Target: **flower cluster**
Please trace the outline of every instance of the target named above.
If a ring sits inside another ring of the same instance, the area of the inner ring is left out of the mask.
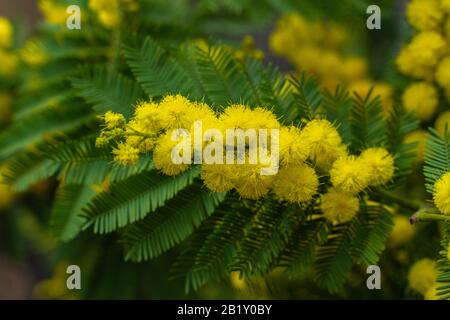
[[[410,42],[401,50],[397,57],[396,61],[398,69],[405,75],[412,77],[416,82],[412,83],[405,91],[402,98],[403,105],[406,110],[415,114],[418,119],[426,121],[431,119],[438,109],[439,103],[439,95],[438,88],[442,89],[446,97],[450,102],[450,57],[448,52],[450,31],[450,18],[447,0],[413,0],[408,3],[406,16],[409,22],[417,32]]]
[[[105,27],[111,29],[119,25],[121,20],[121,9],[128,11],[136,11],[138,8],[138,3],[134,0],[89,0],[89,8],[95,12],[101,24]]]
[[[345,29],[334,23],[312,22],[307,20],[297,13],[292,13],[283,17],[278,21],[275,29],[270,36],[269,41],[270,48],[274,53],[287,59],[299,70],[306,71],[315,75],[324,87],[333,91],[338,84],[345,85],[361,96],[365,96],[373,87],[373,94],[381,96],[384,114],[389,115],[393,104],[392,89],[387,83],[375,82],[368,78],[368,68],[367,61],[360,57],[345,55],[343,50],[348,36]]]
[[[134,165],[142,154],[152,152],[154,167],[167,175],[176,176],[188,169],[192,163],[177,163],[172,160],[174,152],[181,157],[196,158],[191,137],[195,135],[195,127],[200,119],[204,130],[215,130],[225,137],[228,130],[268,129],[268,145],[253,146],[246,140],[245,154],[237,157],[237,163],[227,161],[229,143],[224,145],[216,136],[202,136],[200,144],[206,149],[214,147],[214,159],[225,160],[212,162],[201,161],[201,178],[205,186],[216,192],[223,192],[235,189],[243,198],[258,199],[271,192],[279,199],[294,203],[307,203],[314,200],[318,201],[326,218],[333,222],[340,223],[351,220],[359,209],[358,193],[370,186],[377,186],[387,183],[394,175],[394,159],[385,149],[380,147],[367,149],[358,156],[348,154],[347,149],[335,127],[326,119],[315,119],[308,122],[301,128],[282,125],[271,111],[261,107],[253,108],[240,104],[231,104],[219,114],[204,103],[191,101],[180,95],[168,95],[159,102],[141,102],[136,106],[133,117],[127,121],[123,115],[111,111],[102,116],[104,126],[100,135],[97,139],[97,146],[101,147],[114,144],[113,152],[115,161],[123,165]],[[320,198],[318,194],[319,184],[319,176],[330,176],[332,187]],[[262,169],[267,168],[275,155],[273,146],[277,147],[278,160],[274,174],[262,174]],[[185,135],[174,136],[174,129],[185,129]],[[256,151],[259,156],[256,162],[247,161],[252,157],[252,151]],[[271,131],[276,129],[278,137]],[[215,146],[220,142],[220,148]]]

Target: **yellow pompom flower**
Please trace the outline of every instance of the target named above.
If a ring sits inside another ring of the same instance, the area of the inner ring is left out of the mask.
[[[155,134],[159,132],[164,126],[161,109],[156,103],[150,102],[140,102],[136,107],[134,113],[134,117],[130,125],[133,129],[146,134]]]
[[[390,153],[386,149],[382,148],[370,148],[362,151],[360,158],[369,169],[369,185],[374,186],[379,186],[384,184],[388,182],[393,177],[394,173],[394,159]]]
[[[282,168],[277,175],[273,187],[273,191],[280,199],[295,203],[302,203],[310,201],[317,192],[319,181],[318,177],[313,168],[306,165],[297,165],[295,166],[290,166]]]
[[[334,126],[328,120],[322,119],[316,119],[309,122],[302,130],[301,137],[305,145],[309,145],[311,152],[311,156],[313,159],[318,156],[323,154],[327,154],[335,152],[341,146],[342,140],[339,134]]]
[[[126,144],[138,149],[140,153],[143,153],[150,152],[154,149],[156,142],[156,137],[145,137],[134,135],[127,135],[126,138]]]
[[[120,164],[120,165],[129,166],[133,165],[138,161],[139,157],[139,149],[136,148],[129,145],[125,143],[122,143],[117,146],[117,148],[113,150],[114,157],[114,161]]]
[[[436,120],[434,126],[437,132],[443,136],[445,134],[445,130],[446,124],[450,132],[450,111],[446,111],[442,113],[441,113]]]
[[[298,164],[302,163],[308,158],[310,151],[310,145],[304,142],[302,138],[301,131],[299,128],[293,126],[281,128],[280,133],[279,150],[280,160],[283,165]]]
[[[404,144],[408,144],[415,143],[416,145],[416,162],[422,162],[424,158],[425,144],[426,146],[427,131],[418,129],[406,135],[403,141]]]
[[[418,261],[412,266],[409,272],[408,277],[408,282],[411,289],[425,295],[428,290],[432,288],[435,282],[437,276],[436,265],[435,261],[430,259],[426,258]]]
[[[120,127],[122,127],[126,122],[125,118],[122,114],[113,112],[112,111],[108,111],[104,114],[103,119],[104,117],[105,126],[109,129],[114,129]]]
[[[192,103],[185,97],[179,94],[177,95],[168,95],[160,102],[159,107],[159,111],[161,122],[165,129],[170,129],[181,128],[189,130],[192,124],[195,120],[196,110]]]
[[[0,48],[8,48],[11,46],[12,42],[13,27],[8,19],[4,17],[0,17]]]
[[[411,239],[415,236],[417,229],[410,223],[408,218],[402,215],[397,215],[394,219],[394,226],[391,232],[389,240],[389,244],[393,247],[398,247],[406,244],[411,241]]]
[[[397,57],[396,62],[399,69],[403,74],[417,78],[431,80],[433,77],[434,68],[438,63],[440,59],[445,52],[446,48],[446,41],[438,32],[427,31],[426,32],[422,32],[415,36],[411,42],[404,48],[401,51]]]
[[[248,155],[246,155],[245,164],[238,164],[234,165],[234,178],[235,176],[234,183],[236,189],[242,198],[251,199],[255,200],[260,198],[267,194],[269,191],[275,178],[275,175],[261,175],[261,169],[268,167],[268,164],[259,161],[255,164],[250,164],[249,161]],[[258,153],[264,151],[258,150]]]
[[[234,182],[237,178],[236,176],[235,165],[229,164],[202,164],[201,169],[201,178],[206,187],[211,190],[215,192],[225,192],[230,190],[234,188]]]
[[[406,111],[413,112],[419,119],[423,120],[427,120],[431,118],[435,111],[437,107],[439,102],[438,93],[436,89],[433,85],[423,82],[412,84],[406,89],[402,97],[403,105]]]
[[[192,117],[193,121],[201,121],[203,133],[204,132],[209,129],[221,129],[221,123],[217,117],[217,115],[207,104],[199,102],[193,102],[192,105],[193,111]],[[192,135],[194,128],[194,123],[193,122],[191,129]]]
[[[239,104],[233,104],[226,108],[219,118],[224,129],[275,129],[281,127],[277,119],[273,113],[269,110],[260,107],[253,109],[251,109],[247,106]]]
[[[450,215],[450,172],[447,172],[435,183],[434,188],[433,196],[434,202],[436,206],[440,212],[446,215]]]
[[[326,193],[321,196],[321,201],[320,208],[324,215],[326,219],[330,221],[335,224],[345,223],[353,219],[357,213],[359,209],[359,201],[357,197],[349,193],[340,191],[333,188]]]
[[[329,171],[336,160],[342,157],[347,157],[348,155],[347,147],[345,144],[341,144],[341,145],[337,147],[333,150],[329,150],[329,152],[315,155],[314,164],[317,168],[325,172]]]
[[[408,5],[406,11],[406,16],[410,24],[416,29],[421,31],[438,29],[443,19],[444,15],[441,9],[440,5],[439,0],[412,0]]]
[[[446,92],[446,93],[450,93],[450,57],[445,57],[439,64],[436,70],[435,75],[436,82],[438,83],[440,87],[447,91]],[[447,94],[447,96],[450,96],[450,95]]]
[[[351,193],[358,193],[368,186],[370,175],[369,171],[370,167],[363,162],[360,158],[353,156],[348,156],[337,159],[334,163],[330,171],[330,178],[332,183],[334,187],[340,190]]]
[[[164,174],[172,176],[177,175],[181,173],[189,168],[190,164],[186,163],[176,163],[172,157],[172,152],[175,146],[181,143],[182,148],[179,148],[178,156],[182,158],[187,155],[183,154],[185,150],[190,150],[192,156],[191,144],[190,139],[181,137],[180,138],[181,141],[174,141],[172,138],[172,132],[168,132],[157,139],[156,146],[153,152],[153,158],[154,164],[156,169],[160,170]],[[183,145],[184,142],[187,145]]]

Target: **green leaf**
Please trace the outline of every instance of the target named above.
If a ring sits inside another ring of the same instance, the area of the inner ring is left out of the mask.
[[[194,99],[200,99],[202,95],[190,79],[187,72],[179,62],[166,51],[159,46],[155,41],[150,38],[146,38],[138,49],[130,46],[124,47],[124,53],[128,64],[136,79],[141,85],[144,90],[151,98],[156,97],[160,97],[169,94],[175,94],[179,93],[185,96],[191,97]]]
[[[225,200],[216,210],[214,214],[204,222],[191,238],[188,242],[186,248],[178,258],[171,271],[172,278],[185,278],[185,291],[196,290],[208,282],[221,279],[226,276],[237,254],[238,250],[237,244],[245,235],[245,230],[254,213],[243,205],[237,195],[231,194]]]
[[[23,151],[15,156],[6,163],[4,173],[5,182],[8,184],[13,186],[16,191],[24,191],[31,185],[47,178],[57,173],[60,168],[61,167],[46,156],[46,147],[41,146],[35,150]]]
[[[366,97],[361,97],[355,93],[355,97],[353,99],[353,104],[351,112],[351,132],[352,136],[351,143],[351,149],[355,152],[363,150],[370,147],[380,146],[386,142],[386,125],[382,113],[381,100],[379,96],[373,99],[372,96],[372,90],[370,90]]]
[[[57,192],[55,202],[52,211],[50,226],[52,231],[55,236],[64,242],[66,242],[74,238],[81,230],[82,225],[85,223],[85,218],[81,215],[83,207],[93,198],[96,193],[90,186],[84,185],[67,185],[65,184],[60,186]]]
[[[216,207],[224,198],[224,194],[218,193],[211,193],[206,190],[198,190],[202,187],[197,183],[181,191],[161,208],[150,214],[143,220],[132,225],[125,230],[123,238],[126,253],[125,260],[132,260],[138,262],[154,258],[166,251],[187,238],[205,219],[213,213]]]
[[[92,120],[92,116],[85,104],[79,103],[76,100],[63,106],[52,108],[48,108],[37,114],[31,115],[14,123],[0,134],[0,157],[7,157],[24,148],[31,145],[42,141],[45,135],[58,133],[74,129]]]
[[[127,118],[133,114],[133,107],[139,99],[143,98],[144,95],[138,83],[117,72],[112,71],[108,71],[102,68],[93,68],[83,67],[79,76],[72,79],[72,86],[77,90],[77,95],[85,99],[87,103],[91,104],[96,112],[102,114],[110,110],[116,112],[124,114]]]
[[[174,197],[180,190],[193,183],[194,178],[198,176],[199,172],[196,167],[177,176],[172,177],[161,174],[155,171],[145,172],[131,177],[125,180],[112,184],[109,191],[98,194],[88,205],[85,211],[88,221],[85,228],[93,224],[95,233],[108,233],[141,219],[151,212],[153,212],[159,207],[165,205],[166,201]]]
[[[427,138],[425,154],[425,163],[423,171],[425,176],[426,184],[427,191],[432,194],[436,181],[442,177],[442,175],[450,171],[450,132],[447,130],[443,138],[438,132],[433,129],[430,129],[430,133]]]

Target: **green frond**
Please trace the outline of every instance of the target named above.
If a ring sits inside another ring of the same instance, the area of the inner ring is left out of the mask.
[[[6,183],[11,186],[17,191],[23,191],[33,184],[50,177],[56,174],[60,170],[60,166],[49,159],[45,154],[47,150],[45,147],[40,146],[32,150],[24,150],[5,163],[4,178]]]
[[[394,105],[389,117],[386,122],[387,122],[387,131],[389,151],[394,154],[399,151],[402,145],[402,142],[405,136],[419,127],[419,122],[413,114],[403,111],[400,105]]]
[[[85,223],[85,218],[81,215],[83,207],[93,198],[96,193],[91,186],[85,185],[63,184],[58,189],[51,215],[50,223],[50,227],[54,235],[60,240],[65,242],[73,239],[81,230],[82,225]]]
[[[180,191],[192,183],[199,173],[198,168],[194,168],[176,176],[172,177],[161,174],[156,171],[145,172],[131,177],[125,180],[117,182],[111,185],[108,191],[98,194],[88,205],[85,211],[87,219],[86,227],[93,225],[95,233],[108,233],[141,219],[151,212],[155,211],[159,207],[165,205],[166,201],[172,198]]]
[[[42,111],[49,107],[53,107],[64,104],[68,100],[73,97],[71,90],[67,88],[67,83],[64,81],[62,81],[56,85],[50,87],[44,88],[40,91],[36,93],[32,94],[26,95],[17,101],[17,104],[15,109],[14,116],[15,121],[20,121],[20,120],[32,115],[37,114]]]
[[[9,156],[25,147],[39,142],[43,140],[45,135],[59,133],[65,131],[74,129],[92,120],[92,116],[88,107],[84,104],[75,102],[65,105],[56,107],[48,108],[36,115],[31,115],[16,122],[0,134],[0,158]]]
[[[199,227],[188,242],[186,248],[178,258],[171,271],[172,277],[177,278],[181,277],[185,279],[185,291],[196,290],[208,282],[220,280],[226,276],[234,259],[238,251],[237,243],[245,236],[245,230],[254,215],[252,211],[240,205],[238,197],[232,194],[225,199],[224,203],[217,208],[214,214]]]
[[[60,173],[60,179],[64,180],[66,184],[99,184],[103,182],[113,167],[111,153],[105,149],[96,148],[94,137],[81,138],[81,141],[76,140],[72,141],[66,141],[56,144],[48,153],[48,157],[55,163],[59,164],[62,169]]]
[[[303,274],[312,266],[316,258],[316,247],[324,243],[327,238],[327,222],[323,219],[305,221],[298,226],[291,237],[288,245],[282,255],[280,263],[281,266],[286,267],[285,272],[289,278],[297,277]]]
[[[124,47],[124,52],[127,62],[135,77],[149,97],[160,97],[169,94],[175,94],[179,93],[196,99],[201,99],[203,92],[198,92],[198,88],[190,80],[186,71],[173,56],[163,49],[152,39],[147,37],[139,48],[128,46]]]
[[[81,69],[79,76],[72,79],[72,84],[76,91],[77,95],[81,97],[89,104],[91,104],[96,112],[102,114],[110,110],[123,114],[127,117],[131,116],[133,112],[132,106],[140,99],[144,96],[139,84],[116,71],[108,71],[102,68],[93,68],[85,67]]]
[[[294,103],[292,107],[294,111],[296,118],[301,119],[305,119],[310,120],[314,118],[314,115],[321,104],[322,98],[322,94],[320,89],[316,81],[313,77],[310,77],[303,73],[299,78],[292,76],[289,79],[290,84],[294,87]]]
[[[318,285],[325,288],[332,293],[338,292],[341,289],[347,278],[348,273],[351,269],[352,265],[352,257],[350,253],[353,227],[356,220],[354,220],[346,224],[333,227],[333,231],[328,234],[328,241],[317,249],[315,265],[314,264],[315,274],[315,279]]]
[[[382,204],[374,204],[362,203],[361,209],[356,218],[356,222],[354,228],[354,234],[352,238],[350,251],[352,256],[356,263],[367,266],[377,264],[381,254],[385,248],[387,240],[393,226],[393,214],[386,209]]]
[[[441,242],[441,245],[443,249],[440,253],[442,257],[438,260],[437,267],[438,271],[437,284],[437,295],[440,300],[450,300],[450,261],[449,257],[450,235],[450,224],[447,223],[444,227],[444,236]]]
[[[333,123],[337,124],[337,129],[342,137],[344,143],[348,144],[351,139],[351,134],[350,123],[349,118],[352,107],[352,100],[347,90],[340,86],[337,86],[334,92],[332,92],[325,90],[323,93],[321,106],[323,109],[327,119]]]
[[[120,181],[145,171],[149,171],[153,169],[153,163],[150,155],[143,155],[134,166],[122,166],[114,163],[113,159],[109,150],[95,147],[95,137],[91,136],[87,136],[78,140],[66,141],[57,144],[47,152],[47,156],[56,164],[61,166],[60,178],[69,184],[101,184],[107,177],[110,182]]]
[[[292,89],[287,81],[278,69],[277,67],[272,64],[264,65],[255,59],[247,58],[242,69],[249,84],[249,89],[252,93],[249,98],[252,105],[263,106],[270,108],[282,121],[289,122],[293,120],[297,115],[296,111],[291,109],[293,101]]]
[[[232,269],[240,270],[245,277],[249,278],[253,276],[264,276],[278,261],[280,255],[286,246],[299,221],[299,218],[303,213],[300,208],[283,208],[272,200],[268,199],[257,209],[245,232],[245,237],[238,243],[239,251]]]
[[[207,190],[198,191],[201,187],[199,182],[179,192],[175,197],[171,199],[162,207],[148,215],[145,219],[133,224],[125,229],[122,241],[125,247],[125,259],[139,262],[157,257],[161,254],[187,238],[205,219],[213,213],[215,209],[224,199],[225,194],[217,193],[211,193]]]
[[[426,188],[429,193],[433,193],[434,183],[444,174],[450,171],[450,132],[447,130],[443,138],[436,130],[430,128],[430,132],[427,138],[425,153],[425,164],[423,170],[426,182]]]
[[[352,136],[351,143],[351,149],[354,151],[361,151],[369,147],[379,146],[386,142],[386,125],[382,113],[381,101],[380,97],[372,98],[372,89],[365,97],[361,97],[355,93],[352,106],[350,123]]]
[[[245,77],[233,55],[231,50],[224,46],[212,46],[205,50],[197,48],[195,54],[195,61],[200,77],[201,82],[208,98],[214,106],[225,106],[231,103],[249,103],[251,100],[251,90]]]

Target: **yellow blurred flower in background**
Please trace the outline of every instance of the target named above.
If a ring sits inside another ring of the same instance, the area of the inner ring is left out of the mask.
[[[439,100],[437,89],[432,85],[428,83],[424,82],[420,82],[411,84],[404,92],[402,98],[403,105],[406,111],[414,113],[416,117],[422,120],[426,120],[430,119],[433,115],[438,106]]]
[[[58,4],[51,0],[40,0],[38,4],[39,8],[42,13],[44,17],[45,21],[51,24],[61,25],[65,25],[68,15],[67,11],[66,13],[67,8],[66,6],[62,6]],[[82,19],[83,15],[81,15]]]
[[[28,40],[25,45],[22,49],[20,53],[21,58],[26,64],[30,66],[37,67],[42,65],[46,63],[48,59],[48,54],[47,56],[46,50],[41,43],[32,40]]]
[[[408,144],[415,143],[416,145],[416,163],[420,163],[423,162],[425,149],[427,135],[427,131],[419,129],[418,129],[406,135],[403,141],[404,144]]]
[[[48,299],[69,300],[76,299],[77,295],[72,291],[69,290],[66,283],[68,274],[66,272],[67,267],[67,263],[63,263],[61,262],[56,265],[54,269],[52,277],[48,279],[44,280],[40,282],[34,287],[33,294],[34,298],[39,299]]]
[[[13,28],[10,22],[7,18],[3,17],[0,16],[0,49],[3,48],[7,48],[11,47],[12,44]]]
[[[412,26],[421,31],[438,29],[444,17],[441,6],[440,0],[413,0],[407,5],[406,15],[408,20]]]
[[[437,274],[436,266],[436,262],[430,259],[426,258],[418,261],[411,267],[408,276],[408,282],[411,289],[425,295],[428,290],[432,288],[436,280]]]
[[[411,224],[408,217],[401,215],[397,215],[394,219],[394,226],[391,232],[389,240],[389,244],[393,247],[399,247],[404,245],[411,241],[417,232],[417,228]]]

